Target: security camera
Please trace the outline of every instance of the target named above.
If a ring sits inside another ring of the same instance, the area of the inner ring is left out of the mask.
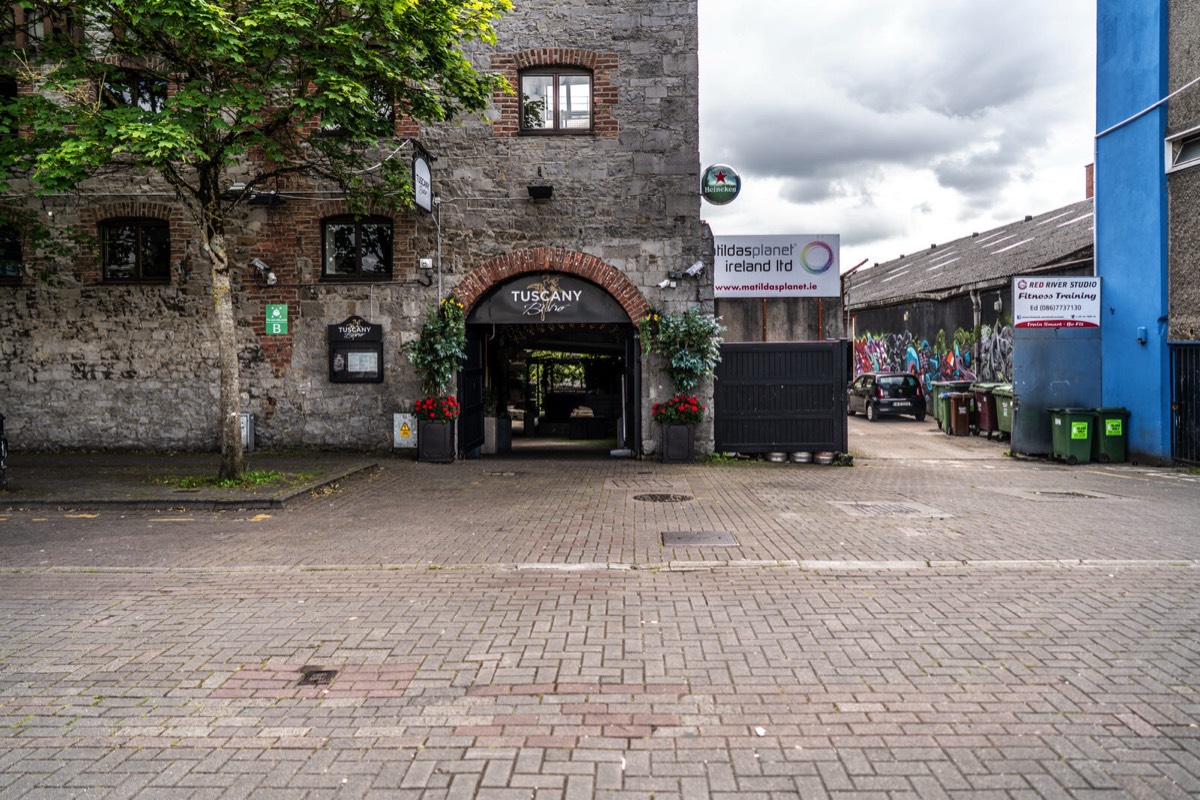
[[[277,284],[278,279],[276,275],[273,271],[269,271],[266,276],[266,284],[269,286],[273,286]]]
[[[686,273],[689,277],[697,277],[704,271],[704,265],[703,261],[697,261],[687,268]]]
[[[258,258],[253,258],[250,263],[253,268],[264,275],[269,271],[269,267],[265,262]]]
[[[665,278],[657,284],[660,289],[669,287],[673,283],[669,278]]]

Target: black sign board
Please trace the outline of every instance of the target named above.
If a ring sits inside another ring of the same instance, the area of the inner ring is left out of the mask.
[[[630,318],[621,305],[604,289],[586,280],[561,273],[541,273],[524,275],[501,284],[474,308],[467,321],[473,323],[516,324],[541,323],[630,323]]]
[[[383,381],[382,326],[370,323],[355,314],[338,324],[328,326],[329,361],[329,380],[336,383],[377,383]]]

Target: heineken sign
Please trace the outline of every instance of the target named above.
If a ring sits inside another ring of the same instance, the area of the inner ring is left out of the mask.
[[[741,179],[735,170],[727,165],[717,164],[707,168],[704,172],[701,179],[701,189],[702,197],[709,202],[716,205],[724,205],[733,201],[741,191]]]

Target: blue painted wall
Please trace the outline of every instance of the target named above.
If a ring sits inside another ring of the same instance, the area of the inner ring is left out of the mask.
[[[1102,404],[1125,407],[1131,412],[1127,434],[1130,458],[1145,463],[1164,463],[1170,461],[1170,375],[1167,339],[1167,198],[1163,143],[1166,126],[1166,105],[1096,139],[1095,216],[1097,273],[1102,279]],[[1097,0],[1097,132],[1103,132],[1161,100],[1167,93],[1167,0]],[[1138,341],[1138,329],[1145,329],[1145,344]]]

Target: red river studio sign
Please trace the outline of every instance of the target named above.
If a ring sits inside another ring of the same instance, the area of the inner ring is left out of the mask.
[[[1037,278],[1018,277],[1013,279],[1013,328],[1035,329],[1054,328],[1072,329],[1077,328],[1099,328],[1101,316],[1100,297],[1100,277]]]

